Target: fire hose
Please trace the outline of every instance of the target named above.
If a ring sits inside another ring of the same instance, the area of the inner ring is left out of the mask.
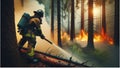
[[[53,44],[51,41],[45,38],[43,39],[46,40],[48,43]]]

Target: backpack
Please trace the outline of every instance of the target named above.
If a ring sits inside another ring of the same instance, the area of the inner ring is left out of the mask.
[[[29,23],[29,21],[31,17],[28,13],[24,13],[21,18],[17,25],[18,29],[18,32],[23,35],[27,32],[27,27]]]

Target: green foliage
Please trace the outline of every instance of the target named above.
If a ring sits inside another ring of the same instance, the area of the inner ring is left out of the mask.
[[[109,53],[107,51],[97,50],[97,49],[93,51],[88,51],[84,52],[84,48],[81,47],[80,44],[79,44],[75,42],[72,43],[70,42],[71,43],[66,45],[68,51],[69,50],[72,54],[72,55],[76,56],[78,59],[82,59],[84,61],[88,61],[88,64],[90,61],[91,64],[95,64],[97,66],[101,66],[107,64],[110,58],[109,57]],[[65,46],[65,45],[64,44],[64,46]]]

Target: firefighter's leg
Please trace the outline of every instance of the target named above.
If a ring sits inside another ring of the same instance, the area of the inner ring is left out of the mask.
[[[26,42],[28,40],[24,37],[22,37],[18,44],[18,50],[20,50]]]
[[[36,42],[36,39],[32,39],[28,40],[28,55],[32,57],[34,56],[34,50]]]

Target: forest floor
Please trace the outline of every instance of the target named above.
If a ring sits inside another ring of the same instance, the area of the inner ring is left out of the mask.
[[[95,50],[94,51],[90,51],[86,49],[85,48],[87,44],[85,43],[87,42],[80,41],[76,41],[74,42],[68,42],[63,45],[64,50],[68,51],[70,53],[76,57],[83,62],[85,62],[86,65],[98,67],[111,67],[109,66],[118,67],[119,65],[119,47],[115,46],[116,45],[111,45],[106,42],[95,42],[94,44]]]

